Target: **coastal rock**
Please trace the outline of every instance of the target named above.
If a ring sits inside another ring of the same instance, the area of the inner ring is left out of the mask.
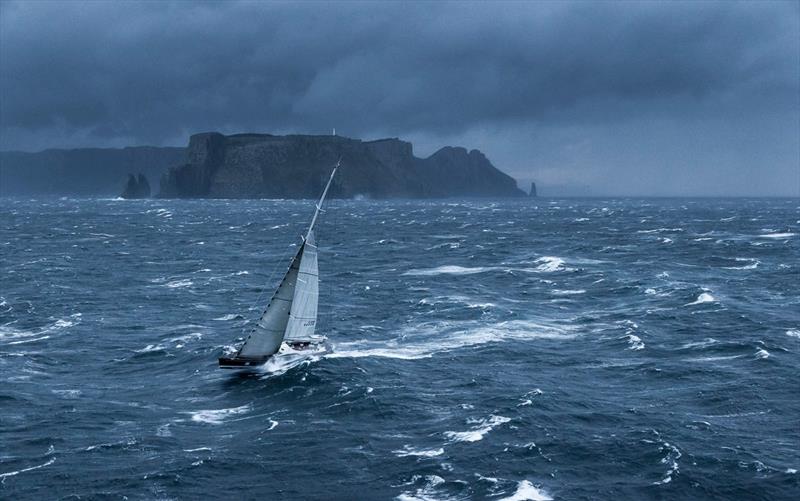
[[[531,185],[529,193],[529,197],[537,197],[537,189],[536,184],[535,182],[531,182]]]
[[[336,136],[241,134],[226,136],[213,132],[193,135],[186,151],[186,160],[182,165],[172,168],[162,177],[159,197],[170,198],[312,198],[318,196],[333,164],[341,158],[342,166],[329,195],[334,197],[417,198],[444,197],[515,197],[525,195],[516,186],[514,179],[495,168],[481,152],[462,148],[446,147],[423,159],[414,156],[412,144],[396,138],[367,141]]]
[[[151,187],[146,177],[140,172],[137,177],[132,174],[128,174],[128,179],[125,188],[120,196],[126,199],[138,199],[151,197]]]

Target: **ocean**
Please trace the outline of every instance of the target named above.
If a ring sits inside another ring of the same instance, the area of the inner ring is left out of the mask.
[[[251,375],[217,369],[217,359],[240,343],[285,270],[314,209],[311,201],[33,199],[3,198],[0,209],[0,499],[340,499],[345,500],[798,499],[800,493],[800,199],[565,199],[396,201],[332,200],[320,222],[320,333],[327,335],[332,350],[293,364],[277,362]]]

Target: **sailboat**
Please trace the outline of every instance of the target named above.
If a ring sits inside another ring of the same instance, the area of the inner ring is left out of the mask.
[[[218,358],[220,368],[233,369],[241,369],[254,368],[263,364],[281,350],[300,351],[313,349],[322,345],[326,338],[315,334],[318,309],[318,298],[319,288],[317,250],[314,233],[314,226],[322,209],[323,204],[336,172],[340,165],[341,159],[334,167],[317,204],[309,227],[288,269],[259,319],[234,356]]]

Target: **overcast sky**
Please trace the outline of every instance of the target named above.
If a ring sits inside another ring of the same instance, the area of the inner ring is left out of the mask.
[[[800,195],[800,2],[643,2],[387,3],[141,2],[14,2],[0,2],[0,149],[33,151],[54,147],[150,145],[184,145],[195,132],[329,133],[334,126],[340,135],[368,139],[395,136],[413,141],[417,156],[426,156],[445,144],[481,149],[497,167],[518,178],[538,180],[543,190],[560,185],[583,186],[593,194],[691,195]]]

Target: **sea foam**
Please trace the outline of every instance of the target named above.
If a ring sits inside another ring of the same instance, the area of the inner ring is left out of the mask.
[[[528,480],[524,480],[518,483],[516,491],[510,496],[498,499],[498,501],[552,501],[553,498],[549,496],[546,492],[538,488],[529,481]]]
[[[253,409],[250,403],[242,406],[231,408],[212,410],[203,410],[192,412],[190,412],[192,421],[197,422],[217,425],[223,423],[225,419],[231,416],[242,414],[249,412]]]
[[[466,267],[451,265],[445,265],[430,269],[413,269],[406,272],[402,275],[413,276],[433,276],[446,274],[457,275],[467,275],[496,270],[498,268],[492,267]]]
[[[444,448],[432,449],[415,449],[409,445],[405,445],[402,449],[393,451],[393,453],[399,457],[415,456],[420,457],[434,457],[442,455],[444,452]]]
[[[482,440],[484,436],[496,427],[502,424],[509,422],[511,419],[503,416],[491,415],[489,418],[478,421],[477,426],[470,430],[461,432],[447,431],[443,434],[448,438],[455,442],[474,442]]]
[[[702,292],[697,298],[694,302],[688,303],[683,306],[689,306],[701,304],[705,303],[716,302],[716,298],[707,292]]]
[[[537,339],[572,339],[577,336],[576,327],[537,322],[529,320],[516,320],[490,324],[478,321],[458,322],[434,322],[413,326],[402,330],[397,338],[384,341],[363,340],[350,342],[337,343],[331,353],[326,354],[324,358],[349,358],[378,357],[411,360],[429,358],[438,353],[491,343],[498,343],[508,341],[523,341]]]

